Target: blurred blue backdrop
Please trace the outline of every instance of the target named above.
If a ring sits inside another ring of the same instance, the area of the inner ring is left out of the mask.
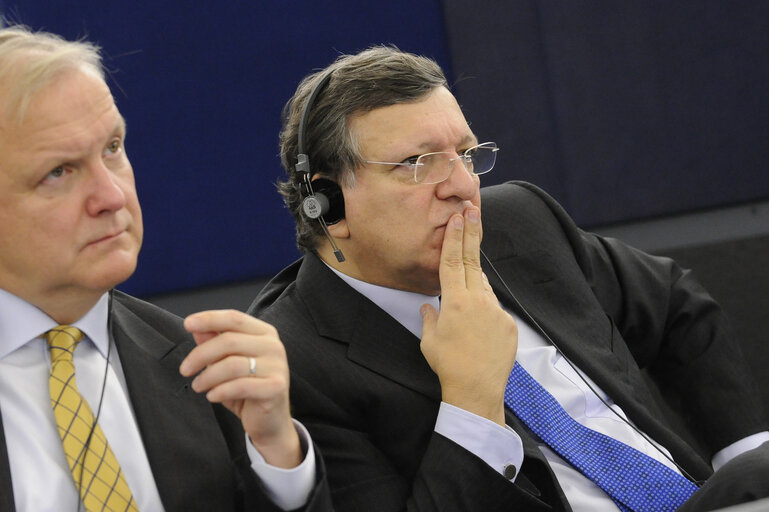
[[[203,2],[0,0],[0,10],[6,19],[73,38],[85,37],[103,46],[115,100],[129,124],[127,150],[133,164],[144,214],[146,235],[137,273],[120,288],[133,294],[146,295],[270,276],[297,257],[292,220],[273,187],[281,173],[277,140],[281,109],[303,76],[338,57],[382,42],[432,57],[444,67],[479,138],[500,143],[500,164],[483,184],[522,178],[539,184],[558,198],[582,225],[599,225],[769,198],[769,178],[765,170],[769,155],[769,108],[765,91],[769,78],[768,2],[600,2],[419,0],[380,2],[341,0],[318,2],[284,0]]]

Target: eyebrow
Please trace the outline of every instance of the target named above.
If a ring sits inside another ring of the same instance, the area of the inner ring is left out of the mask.
[[[119,119],[118,120],[114,131],[122,131],[124,137],[127,133],[127,123],[125,119],[122,114],[118,112]]]
[[[81,156],[82,148],[75,148],[71,147],[60,147],[49,150],[45,154],[41,156],[39,162],[35,163],[41,168],[48,166],[52,163],[57,162],[61,163],[70,160],[75,160]],[[127,131],[127,124],[125,119],[119,111],[111,132],[110,138],[120,133],[121,139],[125,139]]]
[[[457,146],[462,146],[466,144],[473,143],[477,143],[477,138],[474,133],[470,133],[460,140]],[[418,145],[417,148],[420,150],[429,150],[437,145],[432,141],[427,141]]]

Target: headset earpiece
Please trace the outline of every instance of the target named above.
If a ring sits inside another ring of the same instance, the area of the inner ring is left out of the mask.
[[[339,185],[334,181],[323,178],[312,180],[312,194],[306,197],[302,203],[302,208],[306,216],[312,219],[316,219],[322,215],[327,225],[334,224],[345,217],[345,209],[342,191]]]

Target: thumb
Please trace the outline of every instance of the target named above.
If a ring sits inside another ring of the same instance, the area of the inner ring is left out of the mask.
[[[434,332],[438,317],[438,312],[432,305],[428,304],[423,304],[420,309],[420,313],[422,317],[422,339],[430,335]]]

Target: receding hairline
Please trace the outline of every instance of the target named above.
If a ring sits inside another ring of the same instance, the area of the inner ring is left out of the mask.
[[[0,88],[5,101],[0,107],[6,119],[16,114],[18,122],[22,122],[25,110],[32,97],[45,88],[61,73],[69,71],[80,71],[94,75],[106,82],[99,46],[86,41],[69,41],[55,34],[44,32],[34,32],[26,26],[13,26],[0,29]]]
[[[0,125],[15,123],[17,127],[23,125],[27,110],[36,97],[45,92],[49,87],[53,86],[58,78],[74,74],[84,74],[100,81],[109,89],[103,73],[99,69],[87,64],[81,64],[70,66],[65,66],[55,70],[47,76],[45,80],[36,81],[34,88],[23,91],[14,95],[13,92],[0,100]],[[0,79],[0,91],[6,90],[6,83],[13,83],[16,76],[12,73]],[[12,85],[9,89],[13,91],[18,88]]]

